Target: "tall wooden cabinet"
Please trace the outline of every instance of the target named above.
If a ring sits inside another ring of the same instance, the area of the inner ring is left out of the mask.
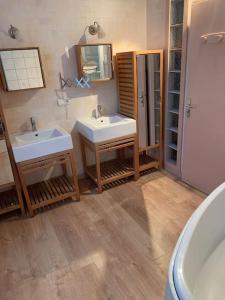
[[[2,106],[1,99],[0,100],[0,167],[0,215],[11,211],[20,209],[23,215],[24,213],[24,209],[22,197],[22,193],[18,175],[13,155],[10,141]]]
[[[183,113],[184,108],[185,86],[186,49],[187,43],[187,22],[188,0],[169,0],[169,23],[168,46],[167,77],[166,100],[166,112],[165,141],[165,167],[167,170],[180,177],[181,173],[181,159],[182,137]]]
[[[155,167],[158,168],[162,167],[163,161],[163,50],[145,50],[141,51],[134,51],[119,53],[116,54],[116,60],[119,98],[119,112],[124,115],[136,119],[137,123],[137,138],[139,149],[139,153],[138,168],[139,172]]]

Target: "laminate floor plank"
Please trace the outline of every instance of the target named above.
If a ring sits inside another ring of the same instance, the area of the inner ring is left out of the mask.
[[[158,171],[143,176],[137,181],[131,181],[107,190],[101,194],[97,194],[91,183],[86,180],[80,184],[82,193],[80,202],[70,202],[65,205],[59,205],[51,209],[47,209],[31,218],[0,217],[0,300],[57,300],[61,299],[94,300],[102,299],[119,300],[130,299],[138,300],[144,299],[157,300],[163,299],[169,262],[176,241],[185,223],[197,206],[201,203],[205,196],[163,172]]]

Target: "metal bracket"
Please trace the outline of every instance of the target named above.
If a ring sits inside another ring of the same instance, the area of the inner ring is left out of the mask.
[[[64,79],[61,74],[62,73],[59,73],[59,77],[60,85],[61,89],[64,89],[66,87],[73,87],[78,88],[76,87],[85,88],[89,88],[91,87],[89,83],[89,78],[85,77],[81,77],[80,79],[74,78],[76,79]]]

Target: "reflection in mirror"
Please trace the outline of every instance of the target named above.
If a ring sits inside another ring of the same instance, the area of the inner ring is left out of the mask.
[[[22,48],[18,49],[0,49],[0,63],[3,87],[6,91],[15,91],[28,89],[41,88],[45,87],[42,67],[41,64],[39,49],[37,48]]]
[[[79,70],[80,77],[87,77],[91,81],[111,80],[113,76],[112,67],[112,48],[111,44],[95,44],[91,45],[77,45],[76,47]]]
[[[160,59],[160,53],[151,53],[144,55],[139,55],[137,58],[138,82],[138,100],[139,140],[139,147],[144,148],[148,146],[155,145],[160,143],[160,129],[161,107],[160,103],[161,99],[161,88]]]

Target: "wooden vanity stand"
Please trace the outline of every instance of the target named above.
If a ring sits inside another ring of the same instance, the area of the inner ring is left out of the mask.
[[[34,159],[18,163],[17,162],[17,167],[22,187],[26,201],[28,210],[30,216],[33,216],[36,209],[47,206],[56,202],[64,200],[68,198],[79,201],[80,197],[74,155],[73,150],[69,150]],[[31,185],[27,185],[25,177],[30,173],[41,170],[48,169],[57,165],[62,165],[63,174],[62,176],[51,178],[45,181],[39,182]],[[72,173],[72,178],[69,177],[67,170],[67,165],[70,165]]]
[[[0,154],[1,161],[0,159],[0,173],[2,174],[2,178],[6,178],[7,182],[7,172],[14,177],[6,183],[2,184],[0,182],[0,215],[5,214],[12,211],[20,210],[22,215],[26,214],[25,213],[22,195],[22,192],[19,180],[18,172],[17,171],[15,161],[13,155],[12,148],[10,140],[5,117],[1,100],[0,98],[0,125],[1,129],[0,134],[0,141],[4,142],[6,146],[7,150],[4,154],[3,159]],[[4,160],[6,158],[7,162],[4,169]]]
[[[118,180],[133,176],[136,181],[139,177],[138,166],[138,149],[137,138],[136,134],[134,135],[130,135],[98,143],[94,143],[89,140],[80,133],[80,140],[83,162],[85,174],[86,174],[96,183],[98,188],[98,192],[101,193],[104,185],[111,183]],[[117,158],[109,161],[101,162],[101,154],[108,152],[114,151],[115,149],[117,152]],[[95,158],[96,162],[94,165],[87,165],[86,151],[86,147],[90,149],[95,154]],[[125,158],[124,153],[125,148],[133,148],[133,158]]]

